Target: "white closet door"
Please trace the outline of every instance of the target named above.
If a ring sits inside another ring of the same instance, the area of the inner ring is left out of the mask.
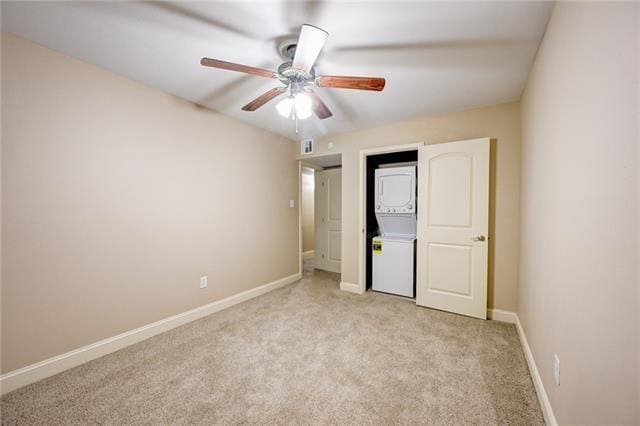
[[[316,226],[315,233],[315,268],[341,273],[341,247],[342,229],[341,204],[342,192],[341,169],[329,169],[315,173],[315,222]]]
[[[416,303],[423,306],[479,318],[486,319],[487,301],[489,178],[489,138],[483,138],[456,142],[428,145],[421,148],[419,162],[418,236]]]

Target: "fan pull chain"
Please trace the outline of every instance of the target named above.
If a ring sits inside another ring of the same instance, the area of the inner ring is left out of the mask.
[[[298,118],[296,114],[295,98],[294,94],[293,85],[289,85],[289,91],[292,102],[292,109],[291,113],[292,113],[291,117],[295,124],[295,133],[297,134],[299,133],[298,124]]]
[[[299,133],[298,122],[298,118],[296,113],[295,102],[295,98],[292,99],[294,99],[293,103],[292,114],[292,119],[294,120],[295,124],[295,133],[297,134]]]

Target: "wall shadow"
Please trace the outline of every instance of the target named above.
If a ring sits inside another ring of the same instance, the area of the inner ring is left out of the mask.
[[[496,194],[497,162],[497,154],[498,148],[497,139],[491,137],[490,142],[490,158],[489,181],[489,209],[488,238],[488,276],[487,274],[488,283],[487,308],[494,308],[495,278],[495,238]]]

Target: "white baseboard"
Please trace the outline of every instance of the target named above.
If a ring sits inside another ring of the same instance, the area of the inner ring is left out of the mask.
[[[310,259],[314,257],[315,253],[315,251],[314,250],[310,250],[308,251],[302,252],[302,255],[303,259]]]
[[[487,309],[488,319],[492,320],[509,323],[516,324],[518,320],[517,314],[515,312],[497,309]]]
[[[357,294],[364,294],[361,290],[360,285],[343,281],[341,281],[340,284],[340,290]]]
[[[521,343],[538,398],[543,414],[546,425],[557,426],[558,424],[538,370],[535,361],[519,318],[516,313],[516,320],[515,324]]]
[[[488,319],[515,324],[523,350],[529,369],[546,424],[552,426],[557,426],[557,422],[547,394],[538,370],[523,329],[518,316],[515,312],[497,309],[488,309]]]
[[[0,393],[3,394],[51,376],[144,340],[161,333],[238,304],[299,280],[301,276],[300,272],[283,278],[208,304],[123,333],[25,367],[0,375]]]

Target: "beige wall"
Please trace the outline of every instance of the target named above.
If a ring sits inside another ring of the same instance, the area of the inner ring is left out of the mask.
[[[437,143],[482,137],[492,137],[492,186],[490,228],[489,307],[515,311],[517,302],[519,225],[520,141],[519,104],[515,102],[495,106],[402,122],[380,127],[321,138],[316,142],[315,153],[342,152],[343,181],[342,192],[343,212],[342,281],[358,284],[358,180],[359,152],[363,149],[418,142]],[[327,150],[328,141],[335,143],[332,151]]]
[[[636,311],[638,327],[637,328],[637,339],[636,343],[637,351],[637,402],[636,404],[637,410],[640,410],[640,223],[637,226],[636,260],[637,272],[637,306]],[[636,136],[637,140],[637,167],[640,169],[640,80],[636,80],[636,117],[637,131]],[[636,188],[638,213],[640,214],[640,170],[637,170],[636,174],[637,184]],[[640,46],[640,11],[636,10],[636,38],[637,46]],[[636,71],[640,73],[640,52],[636,56]],[[636,415],[639,424],[640,422],[640,411]]]
[[[6,372],[298,272],[298,208],[289,208],[289,199],[298,199],[298,169],[293,142],[247,125],[18,38],[2,34],[2,372]],[[209,275],[209,288],[199,289],[199,276]],[[264,250],[276,240],[278,250]]]
[[[592,3],[557,3],[529,79],[522,103],[523,148],[522,155],[522,234],[519,315],[557,419],[562,424],[640,424],[638,390],[638,217],[638,80],[640,72],[638,68],[638,4]],[[561,363],[561,387],[553,384],[553,353],[559,356]]]
[[[302,235],[303,240],[302,247],[303,252],[314,250],[315,244],[314,235],[315,231],[314,214],[315,203],[314,202],[314,170],[309,168],[303,168],[301,178],[301,195]]]

